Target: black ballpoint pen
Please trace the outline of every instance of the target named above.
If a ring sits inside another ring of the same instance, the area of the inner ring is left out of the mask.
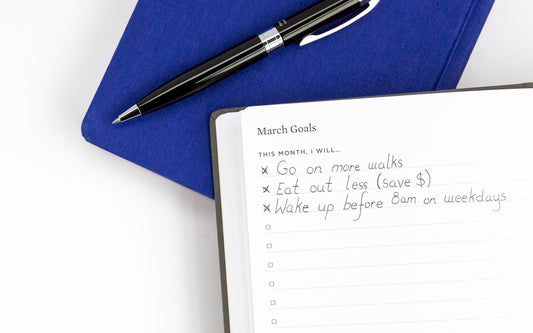
[[[349,25],[364,16],[375,7],[379,0],[322,0],[292,16],[279,22],[271,29],[262,34],[250,38],[214,57],[181,74],[146,96],[118,117],[112,124],[120,123],[138,116],[147,114],[190,96],[244,68],[264,58],[271,52],[282,46],[286,46],[292,43],[300,41],[300,45],[304,45],[333,33]],[[315,35],[311,34],[342,19],[343,23],[326,32]]]

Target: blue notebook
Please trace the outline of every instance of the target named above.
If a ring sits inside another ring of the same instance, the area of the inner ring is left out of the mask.
[[[117,125],[110,124],[116,117],[145,95],[183,71],[251,36],[268,30],[279,20],[313,4],[317,0],[241,0],[225,1],[201,0],[140,0],[136,8],[82,124],[82,133],[86,140],[109,151],[205,195],[213,198],[209,129],[209,118],[212,112],[223,108],[414,92],[455,88],[465,66],[494,0],[403,1],[381,0],[375,10],[352,25],[326,38],[303,47],[293,45],[277,50],[261,61],[185,100],[148,115]]]

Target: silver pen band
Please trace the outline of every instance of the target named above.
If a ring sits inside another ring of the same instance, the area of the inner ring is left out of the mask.
[[[263,44],[267,52],[268,53],[269,53],[284,45],[284,44],[283,40],[276,27],[273,28],[259,35],[259,37]]]

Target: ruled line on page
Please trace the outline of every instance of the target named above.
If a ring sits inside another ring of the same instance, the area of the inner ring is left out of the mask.
[[[452,209],[458,207],[463,204],[440,202],[438,203],[432,204],[432,206],[422,203],[399,205],[388,204],[381,207],[379,209],[385,211],[392,209],[396,210],[405,209],[421,208],[430,209],[440,208],[444,207]],[[514,197],[511,199],[507,198],[506,204],[524,201],[532,201],[533,199],[532,197]],[[351,210],[347,210],[342,208],[335,208],[337,209],[330,210],[329,213],[344,213],[349,214]],[[267,211],[263,211],[261,216],[269,218],[276,215],[271,212]],[[318,210],[309,210],[308,213],[311,214],[323,214],[323,212]],[[290,199],[290,196],[282,197],[280,195],[279,199]],[[365,208],[365,210],[379,210],[376,208]],[[502,209],[500,205],[497,210],[493,210],[493,212],[497,212]],[[280,214],[276,216],[282,216],[282,214]],[[355,222],[357,220],[352,220]]]
[[[465,321],[495,320],[499,319],[522,318],[528,318],[533,317],[533,313],[527,313],[529,314],[524,314],[501,316],[491,316],[469,317],[459,318],[437,319],[402,321],[369,322],[352,323],[340,324],[326,324],[312,325],[308,325],[280,326],[276,326],[272,328],[279,329],[311,328],[328,327],[342,327],[359,326],[382,325],[414,324],[425,323],[440,323],[444,322]]]
[[[533,163],[533,160],[521,160],[509,161],[502,160],[498,161],[478,161],[474,162],[452,163],[426,164],[428,165],[406,165],[401,168],[396,170],[422,169],[427,168],[435,169],[434,168],[463,167],[480,165],[484,166],[498,164],[528,164]],[[372,173],[378,171],[375,169],[369,169],[365,168],[355,172],[349,171],[345,172],[323,171],[319,174],[324,175],[350,175],[358,174],[362,175],[368,173]],[[281,174],[267,173],[260,175],[261,178],[274,178],[278,177],[283,178],[289,178],[303,176],[311,176],[307,173],[303,172],[298,172],[285,175]],[[355,165],[360,163],[354,163]],[[348,163],[342,163],[345,164],[350,164]]]
[[[286,310],[309,309],[332,308],[357,307],[377,306],[396,305],[422,304],[431,303],[444,303],[467,302],[513,299],[532,298],[533,294],[529,295],[498,296],[490,297],[466,298],[442,299],[410,301],[387,302],[365,303],[339,304],[317,305],[288,306],[287,307],[279,306],[274,307],[270,307],[269,310],[274,311]]]
[[[411,223],[407,224],[387,225],[358,226],[332,228],[310,229],[291,230],[279,231],[268,231],[264,234],[280,234],[303,233],[338,231],[356,230],[373,229],[401,228],[408,227],[422,227],[442,225],[472,224],[481,223],[509,223],[519,221],[533,221],[533,217],[523,217],[519,218],[491,219],[473,220],[451,221]]]
[[[303,268],[281,269],[273,269],[267,270],[264,272],[271,273],[281,272],[302,271],[327,270],[349,269],[358,268],[369,268],[386,267],[409,266],[432,265],[464,263],[486,262],[497,261],[522,260],[526,260],[533,259],[533,256],[520,256],[518,257],[487,258],[475,259],[449,260],[441,261],[414,262],[408,263],[392,263],[380,264],[358,265],[337,266],[325,267],[309,267]]]
[[[499,277],[476,278],[466,279],[458,279],[438,280],[416,281],[395,282],[387,283],[356,284],[350,285],[333,285],[327,286],[305,287],[277,288],[273,288],[269,290],[270,292],[285,291],[307,290],[330,289],[355,288],[377,287],[390,286],[415,285],[436,284],[461,283],[470,282],[493,281],[512,280],[527,279],[531,279],[533,275],[528,275],[513,276]]]
[[[294,253],[303,252],[326,251],[336,251],[356,249],[379,248],[402,247],[427,246],[449,245],[452,244],[467,244],[489,242],[511,241],[532,240],[533,236],[531,237],[501,238],[481,239],[466,240],[446,241],[418,242],[420,243],[407,243],[385,244],[377,245],[355,246],[324,248],[291,249],[279,250],[273,250],[267,252],[269,253]]]
[[[491,180],[467,181],[450,182],[444,183],[440,183],[434,182],[431,186],[432,188],[436,188],[449,186],[466,185],[473,187],[474,185],[478,185],[506,183],[528,183],[533,182],[533,178],[527,178],[523,179],[515,179],[509,180],[505,179]],[[260,194],[260,197],[267,198],[285,198],[293,195],[273,193],[275,192],[271,192],[269,193],[264,193]],[[347,189],[339,189],[326,192],[329,194],[350,193]],[[296,194],[301,196],[312,195],[316,195],[316,193],[308,191],[301,191]],[[384,191],[376,187],[369,187],[365,190],[370,191]],[[391,190],[397,190],[396,188]],[[311,177],[313,176],[305,175]]]

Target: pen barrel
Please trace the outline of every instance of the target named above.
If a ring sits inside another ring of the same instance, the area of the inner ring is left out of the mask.
[[[277,23],[276,27],[283,39],[285,45],[298,42],[306,36],[326,26],[347,16],[361,8],[367,3],[367,1],[355,0],[323,0],[311,6],[288,18]]]
[[[244,68],[266,57],[268,54],[261,40],[257,35],[243,42],[186,71],[165,84],[142,99],[136,104],[143,115],[157,110],[170,104],[190,96]]]

